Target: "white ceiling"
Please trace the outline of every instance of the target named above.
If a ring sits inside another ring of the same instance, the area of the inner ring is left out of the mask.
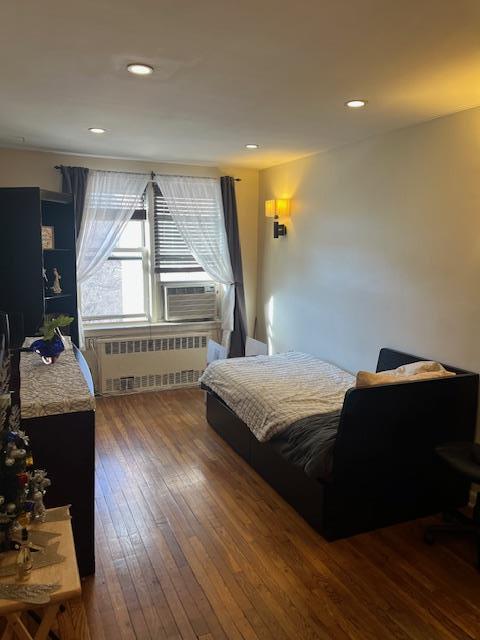
[[[237,165],[261,168],[396,128],[403,127],[480,104],[480,2],[476,0],[82,0],[3,0],[0,5],[0,142],[13,147],[22,136],[23,146],[89,154],[163,161]],[[143,61],[157,68],[153,76],[141,78],[125,72],[127,62]],[[344,101],[355,96],[369,99],[367,109],[346,110]],[[101,137],[89,133],[87,128],[104,126],[109,132]],[[248,151],[243,146],[250,141],[262,145],[258,151]]]

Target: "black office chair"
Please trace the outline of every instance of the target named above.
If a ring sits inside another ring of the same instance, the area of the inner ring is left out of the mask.
[[[461,442],[442,445],[436,448],[436,452],[440,458],[454,470],[474,483],[480,483],[480,444]],[[480,572],[480,493],[478,491],[472,519],[457,511],[444,513],[444,523],[430,526],[425,530],[424,540],[429,544],[433,544],[436,533],[448,533],[473,534],[475,538],[477,547],[477,567]]]

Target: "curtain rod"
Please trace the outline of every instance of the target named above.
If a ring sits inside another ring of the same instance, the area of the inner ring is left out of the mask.
[[[170,177],[195,178],[212,179],[214,180],[218,178],[210,176],[198,176],[179,174],[168,174],[156,173],[152,171],[150,172],[142,172],[124,171],[120,171],[100,170],[103,171],[113,173],[124,173],[134,175],[145,175],[149,173],[152,181],[157,175],[160,176]],[[62,166],[58,165],[55,165],[54,168],[60,170]],[[242,178],[234,178],[235,181],[242,181]]]

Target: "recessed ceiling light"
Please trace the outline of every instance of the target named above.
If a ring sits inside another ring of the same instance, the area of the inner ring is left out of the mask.
[[[345,102],[345,106],[346,106],[350,108],[361,108],[365,106],[366,106],[367,102],[366,100],[356,99]]]
[[[93,127],[88,129],[89,132],[97,134],[103,134],[107,131],[105,129],[96,127]]]
[[[259,145],[254,143],[249,143],[244,146],[248,149],[258,149],[259,147]]]
[[[151,66],[145,64],[137,63],[132,63],[127,66],[127,70],[131,73],[137,75],[141,75],[143,76],[152,74],[154,70]]]

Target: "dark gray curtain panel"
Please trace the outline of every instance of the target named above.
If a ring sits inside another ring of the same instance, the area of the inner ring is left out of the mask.
[[[74,198],[75,223],[77,236],[78,238],[83,214],[89,169],[84,167],[64,166],[63,165],[59,167],[62,175],[62,192],[72,194]]]
[[[221,178],[221,186],[226,232],[235,284],[234,328],[231,335],[229,357],[240,357],[245,355],[245,346],[247,331],[243,272],[239,233],[234,178],[229,176],[225,176]]]

